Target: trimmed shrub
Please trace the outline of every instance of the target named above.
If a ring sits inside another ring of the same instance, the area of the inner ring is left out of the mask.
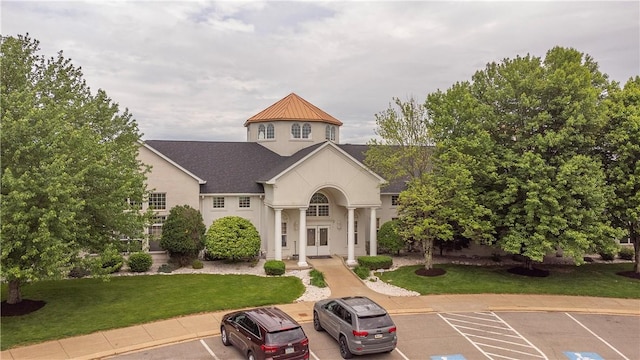
[[[146,272],[151,268],[153,260],[151,255],[147,253],[141,252],[136,252],[129,255],[128,264],[130,271],[135,272]]]
[[[215,220],[207,231],[205,241],[205,247],[207,252],[211,258],[222,259],[234,261],[256,257],[260,250],[261,241],[260,236],[254,225],[249,220],[236,216],[228,216]]]
[[[391,256],[378,255],[380,256],[364,256],[358,257],[358,264],[368,268],[372,270],[383,269],[387,269],[391,268],[393,262]]]
[[[599,256],[600,256],[602,260],[607,261],[613,261],[615,258],[617,254],[617,250],[615,251],[611,250],[605,251],[604,250],[599,252]]]
[[[313,268],[310,272],[310,284],[317,287],[322,288],[326,287],[327,285],[325,281],[323,273]]]
[[[378,246],[378,250],[382,253],[399,254],[400,250],[405,246],[405,242],[398,233],[398,220],[393,220],[383,223],[377,233]]]
[[[264,267],[265,273],[268,275],[283,275],[285,272],[286,267],[284,262],[280,260],[269,260],[265,262]]]
[[[635,253],[633,248],[631,247],[624,246],[623,248],[622,246],[618,254],[619,257],[624,260],[633,260],[634,258]]]
[[[202,269],[204,266],[203,262],[198,259],[194,259],[192,263],[192,268],[195,269]]]
[[[356,275],[363,280],[369,277],[370,273],[371,270],[367,267],[362,265],[357,265],[353,270]]]
[[[159,273],[170,273],[173,271],[172,267],[168,264],[165,263],[160,266],[157,271]]]
[[[91,275],[91,271],[85,266],[79,265],[74,267],[69,271],[69,272],[68,276],[72,278],[82,278]]]
[[[192,261],[204,247],[204,239],[206,228],[204,224],[202,216],[199,211],[187,205],[173,207],[170,212],[165,221],[162,228],[162,235],[160,241],[160,247],[168,252],[173,261],[180,266],[184,266],[192,262]]]

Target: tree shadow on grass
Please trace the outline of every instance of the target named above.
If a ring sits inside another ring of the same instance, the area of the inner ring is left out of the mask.
[[[615,274],[622,276],[634,279],[640,280],[640,273],[637,273],[633,271],[621,271],[623,272],[618,272]]]
[[[16,304],[9,304],[5,301],[2,301],[0,311],[2,317],[17,316],[27,315],[40,309],[46,305],[46,301],[24,299],[22,301]]]
[[[506,271],[512,274],[530,277],[547,277],[551,274],[548,270],[539,269],[535,268],[518,267],[514,267],[507,269],[508,270]]]
[[[416,275],[428,277],[432,277],[444,275],[446,272],[446,270],[441,268],[433,268],[428,270],[423,267],[420,267],[422,268],[416,270],[415,273]]]

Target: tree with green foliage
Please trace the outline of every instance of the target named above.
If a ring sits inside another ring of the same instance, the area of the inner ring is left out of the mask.
[[[390,104],[388,109],[375,115],[377,127],[375,133],[381,138],[371,140],[368,144],[368,149],[365,155],[365,164],[388,181],[405,178],[412,179],[419,178],[425,173],[429,171],[433,141],[428,130],[429,120],[424,105],[416,102],[413,97],[404,102],[397,98],[392,98],[396,107]]]
[[[426,105],[432,120],[432,133],[440,148],[435,157],[443,158],[451,153],[462,154],[470,159],[456,163],[469,172],[475,203],[482,204],[490,211],[491,233],[495,243],[506,252],[523,255],[530,260],[541,261],[545,255],[560,249],[581,264],[584,253],[612,247],[617,233],[606,218],[606,200],[612,193],[606,184],[601,162],[595,155],[607,120],[602,108],[603,95],[609,87],[607,76],[599,72],[597,64],[592,58],[573,49],[557,47],[547,52],[545,59],[528,55],[490,64],[474,75],[471,82],[458,83],[445,92],[429,94]]]
[[[236,216],[227,216],[214,221],[207,231],[206,235],[205,246],[206,250],[210,257],[235,261],[255,257],[259,254],[261,243],[260,235],[255,227],[249,220]]]
[[[109,244],[117,242],[121,236],[140,237],[146,218],[130,203],[141,203],[145,192],[146,167],[137,160],[140,135],[136,123],[127,111],[120,112],[118,106],[100,89],[94,96],[82,78],[82,72],[60,53],[49,59],[39,54],[39,42],[26,36],[0,37],[1,55],[0,92],[2,100],[1,123],[1,216],[2,245],[1,254],[1,277],[9,283],[8,304],[15,304],[22,300],[21,286],[35,281],[66,276],[81,251],[99,253]]]
[[[398,231],[398,220],[392,220],[386,222],[380,226],[377,234],[378,246],[379,251],[384,253],[399,254],[400,250],[402,250],[405,245],[405,241],[400,235]]]
[[[181,267],[191,263],[193,259],[197,258],[198,254],[204,247],[204,239],[206,230],[201,213],[188,205],[174,206],[170,211],[162,227],[162,233],[160,241],[160,247],[169,252],[170,257],[176,261]]]
[[[640,274],[640,75],[628,81],[622,90],[615,88],[610,90],[606,101],[607,115],[607,123],[602,150],[608,183],[614,188],[614,196],[609,198],[609,212],[612,217],[614,225],[624,229],[634,247],[635,255],[634,271]]]

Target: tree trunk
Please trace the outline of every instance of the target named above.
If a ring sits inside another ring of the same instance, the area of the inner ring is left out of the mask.
[[[640,236],[637,232],[633,231],[630,234],[630,238],[633,244],[634,248],[634,272],[638,274],[639,272],[640,274]]]
[[[424,253],[425,265],[424,265],[426,270],[431,270],[433,267],[433,240],[423,240],[422,244]]]
[[[22,301],[22,296],[21,292],[20,283],[18,280],[10,280],[9,283],[9,290],[7,300],[7,304],[16,304]]]

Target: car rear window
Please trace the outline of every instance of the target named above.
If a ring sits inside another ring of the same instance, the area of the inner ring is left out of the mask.
[[[382,328],[390,326],[393,326],[393,322],[388,314],[384,314],[380,315],[372,316],[359,317],[359,329],[373,329]]]
[[[301,340],[306,337],[303,331],[300,327],[296,327],[298,328],[294,328],[275,332],[271,332],[267,333],[265,340],[267,344],[284,344],[296,342]]]

